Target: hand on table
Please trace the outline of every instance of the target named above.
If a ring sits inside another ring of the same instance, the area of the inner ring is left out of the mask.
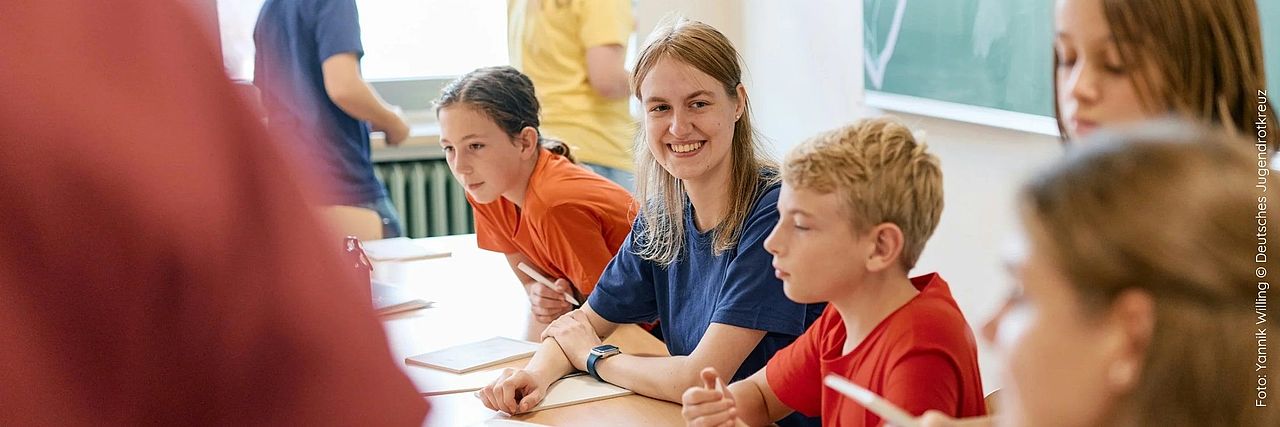
[[[494,382],[478,391],[475,394],[487,408],[512,415],[528,411],[534,407],[543,400],[551,383],[539,378],[541,376],[525,370],[519,370],[512,368],[505,368]]]
[[[581,310],[574,310],[556,319],[542,332],[541,339],[554,338],[575,368],[582,371],[586,371],[586,363],[590,350],[603,343],[595,331],[585,313]]]

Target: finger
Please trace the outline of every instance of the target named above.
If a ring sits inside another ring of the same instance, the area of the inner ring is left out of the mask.
[[[686,405],[700,405],[718,401],[723,399],[722,393],[716,390],[697,387],[690,387],[682,396],[682,403]]]
[[[717,384],[717,390],[721,392],[728,401],[734,401],[733,394],[727,390],[727,386],[726,386],[721,378],[717,376],[716,380]]]
[[[531,300],[531,306],[535,308],[539,308],[545,311],[553,311],[562,314],[571,310],[573,307],[562,299],[540,299],[538,300]]]
[[[720,384],[718,372],[712,367],[705,367],[700,373],[705,389],[718,389],[717,385]]]
[[[571,295],[573,294],[573,288],[571,283],[564,279],[558,279],[552,284],[558,292]]]
[[[732,422],[735,417],[735,413],[728,409],[710,413],[694,419],[699,425],[712,426],[719,426],[727,422]]]
[[[499,405],[505,413],[514,415],[518,406],[516,393],[517,389],[516,381],[512,380],[504,381],[498,395],[500,399]]]
[[[480,390],[481,399],[484,406],[492,410],[500,410],[496,403],[496,399],[494,395],[494,385],[492,384]]]
[[[948,427],[954,425],[953,420],[940,411],[934,410],[930,410],[925,412],[922,416],[918,418],[920,427]]]
[[[521,399],[518,410],[522,413],[530,410],[543,400],[544,391],[540,388],[534,388],[531,390],[526,390],[527,394]]]
[[[540,286],[538,288],[530,292],[530,300],[533,305],[542,305],[563,304],[568,305],[568,303],[564,300],[563,295],[557,293],[544,287]]]

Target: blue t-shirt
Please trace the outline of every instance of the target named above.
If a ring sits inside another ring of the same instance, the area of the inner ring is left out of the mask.
[[[772,256],[763,248],[763,243],[779,219],[776,207],[780,189],[779,183],[766,187],[748,216],[737,247],[718,256],[713,255],[712,233],[697,231],[692,205],[685,203],[685,249],[676,262],[664,268],[635,254],[635,240],[644,226],[642,217],[636,219],[632,232],[603,273],[588,301],[592,309],[605,319],[615,323],[638,323],[659,320],[662,334],[671,355],[690,355],[712,322],[764,331],[766,335],[745,359],[731,381],[741,380],[762,369],[775,352],[791,344],[822,312],[826,304],[798,304],[788,299],[771,266]],[[787,417],[779,425],[805,425],[813,422],[794,423],[801,417]]]
[[[268,128],[282,140],[306,144],[293,152],[313,156],[312,163],[318,167],[328,180],[327,202],[338,204],[356,204],[373,202],[385,195],[385,191],[375,177],[370,157],[369,125],[348,115],[331,101],[325,89],[322,68],[323,61],[337,54],[354,53],[359,59],[363,54],[358,17],[355,0],[265,0],[254,31],[255,46],[255,84],[260,90],[263,105],[268,117]]]

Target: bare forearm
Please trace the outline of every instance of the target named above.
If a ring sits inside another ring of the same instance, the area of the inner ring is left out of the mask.
[[[554,338],[545,338],[539,348],[524,369],[534,376],[546,380],[550,383],[576,370],[570,362]]]
[[[690,387],[698,385],[698,373],[704,366],[695,366],[688,356],[673,356],[659,357],[622,354],[607,359],[598,363],[596,369],[601,378],[608,382],[649,397],[679,403],[683,392]]]

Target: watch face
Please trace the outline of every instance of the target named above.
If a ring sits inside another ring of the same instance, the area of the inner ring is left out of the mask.
[[[606,344],[593,348],[591,352],[601,356],[610,354],[619,353],[620,349],[614,345],[610,345]]]

